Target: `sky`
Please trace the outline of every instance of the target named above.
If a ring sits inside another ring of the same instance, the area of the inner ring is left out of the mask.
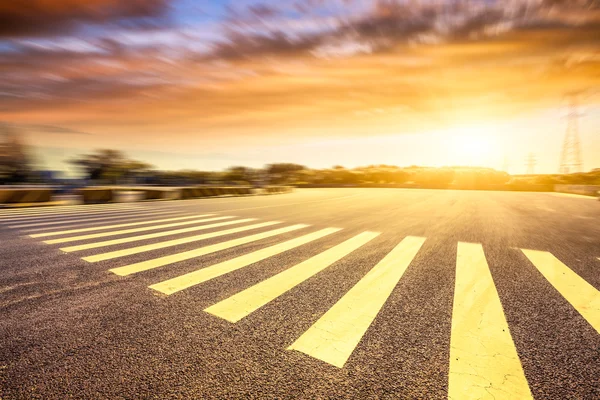
[[[235,164],[256,167],[275,162],[294,162],[316,168],[378,164],[438,166],[453,165],[476,165],[525,173],[525,159],[533,152],[537,173],[557,173],[570,100],[576,98],[584,170],[600,168],[600,99],[600,0],[209,0],[32,0],[0,2],[0,122],[16,128],[23,140],[33,148],[41,168],[52,170],[69,170],[68,158],[100,148],[115,148],[164,170],[192,169],[219,170]]]

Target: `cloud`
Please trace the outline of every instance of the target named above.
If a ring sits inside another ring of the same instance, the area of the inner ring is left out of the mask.
[[[150,24],[165,17],[168,11],[169,0],[54,0],[50,1],[40,0],[27,0],[26,2],[12,1],[0,2],[0,37],[36,36],[69,32],[81,25],[88,24],[106,25],[111,24],[124,24],[129,25]]]
[[[257,4],[255,5],[251,5],[248,9],[249,13],[256,18],[261,19],[272,18],[280,15],[279,9],[273,6],[265,4]]]
[[[549,106],[566,90],[598,83],[600,32],[597,2],[579,0],[564,2],[535,0],[479,1],[406,1],[298,0],[294,2],[240,0],[225,18],[209,26],[162,26],[143,31],[120,29],[86,35],[67,34],[59,37],[11,40],[10,50],[0,50],[0,117],[9,120],[38,122],[45,125],[95,126],[113,132],[130,130],[157,137],[165,132],[207,135],[215,133],[259,135],[291,131],[305,135],[322,133],[319,127],[328,126],[328,132],[409,131],[446,123],[458,118],[493,118]],[[121,12],[109,21],[118,21],[132,12]],[[102,22],[94,16],[76,23]],[[164,15],[147,11],[147,15]]]
[[[231,32],[228,36],[227,40],[216,43],[206,57],[210,59],[225,59],[229,60],[256,56],[281,55],[289,54],[294,55],[314,49],[322,40],[317,36],[308,36],[300,38],[292,38],[284,32],[276,32],[265,35],[259,35],[249,36],[239,32]]]
[[[590,10],[600,8],[600,0],[542,0],[542,5],[550,7],[556,6],[568,8],[576,8],[586,10]]]
[[[90,135],[90,133],[65,127],[59,126],[39,124],[19,124],[4,122],[0,121],[0,127],[11,127],[18,131],[22,130],[27,132],[42,133],[54,134],[79,135]]]
[[[59,126],[46,125],[36,124],[31,124],[27,125],[23,125],[24,128],[28,130],[34,131],[38,133],[62,134],[73,135],[89,135],[89,133],[81,131]]]
[[[304,0],[293,4],[300,16],[289,16],[287,11],[274,8],[267,3],[256,3],[245,9],[231,9],[229,18],[224,22],[225,37],[214,45],[210,57],[226,59],[234,59],[251,57],[307,53],[320,54],[319,48],[356,45],[375,50],[385,50],[409,43],[445,43],[467,39],[480,40],[493,38],[508,32],[534,28],[560,28],[566,30],[577,29],[583,25],[600,25],[600,0],[576,0],[570,1],[548,0],[475,1],[471,0],[459,0],[446,2],[385,0],[373,0],[368,7],[343,7],[344,4],[356,4],[352,0],[327,2],[315,0]],[[327,13],[321,9],[315,13],[315,8],[336,2],[339,6],[330,8],[340,12],[324,19],[322,15]],[[305,26],[321,19],[321,27],[304,31],[293,27]]]

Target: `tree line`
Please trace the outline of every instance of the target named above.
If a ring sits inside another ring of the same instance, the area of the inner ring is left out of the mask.
[[[165,171],[157,169],[148,163],[130,158],[121,151],[109,149],[101,149],[66,160],[79,171],[88,184],[136,184],[181,186],[185,185],[212,184],[258,185],[275,184],[306,186],[370,186],[377,185],[442,188],[452,187],[471,188],[490,188],[500,185],[512,184],[527,185],[580,184],[600,184],[600,168],[583,174],[557,175],[512,176],[505,172],[487,168],[465,167],[444,167],[436,168],[415,166],[401,167],[390,165],[372,165],[355,168],[346,168],[339,165],[323,169],[315,169],[292,163],[274,163],[261,168],[253,168],[242,166],[233,166],[223,171],[201,171],[195,170]],[[33,167],[33,161],[27,146],[23,144],[16,132],[7,125],[0,128],[0,184],[35,182],[43,183],[44,177]]]

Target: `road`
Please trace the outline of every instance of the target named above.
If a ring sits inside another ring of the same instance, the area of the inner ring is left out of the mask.
[[[600,399],[600,201],[559,194],[398,189],[306,189],[283,195],[0,210],[0,399],[260,398],[545,399]]]

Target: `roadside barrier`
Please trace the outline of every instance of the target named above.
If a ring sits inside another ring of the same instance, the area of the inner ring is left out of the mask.
[[[79,189],[78,193],[82,198],[83,202],[86,204],[103,203],[110,202],[114,201],[115,193],[114,194],[115,189],[111,188],[93,187],[90,187]]]
[[[294,187],[288,186],[265,186],[263,189],[265,193],[271,194],[288,193],[292,191]]]
[[[190,199],[221,196],[244,196],[258,194],[274,194],[292,192],[292,186],[268,186],[258,189],[247,186],[196,186],[179,188],[167,187],[87,187],[79,189],[76,193],[80,196],[83,203],[88,204],[105,203],[119,201],[119,196],[126,192],[138,192],[140,195],[137,200],[167,200]],[[53,189],[0,189],[0,203],[23,202],[49,202],[52,194]]]
[[[201,189],[201,193],[202,191],[204,197],[208,197],[221,195],[223,192],[223,190],[221,188],[217,187],[204,187],[202,188]]]
[[[49,189],[45,188],[44,189],[36,188],[19,188],[15,189],[0,189],[0,203],[34,203],[49,202],[51,199],[53,193],[53,189]]]
[[[600,185],[564,185],[554,185],[554,191],[557,192],[575,194],[585,195],[592,196],[600,196]]]
[[[140,189],[144,194],[144,200],[176,200],[182,198],[182,190],[178,189],[164,188],[154,188],[150,189]],[[137,189],[132,189],[137,191]]]
[[[206,197],[211,197],[229,195],[238,196],[249,195],[254,194],[254,190],[250,187],[219,187],[221,186],[209,187],[200,186],[196,187],[185,187],[181,189],[181,199],[188,199]]]
[[[236,187],[237,195],[249,195],[254,194],[254,192],[252,188],[250,187]]]

